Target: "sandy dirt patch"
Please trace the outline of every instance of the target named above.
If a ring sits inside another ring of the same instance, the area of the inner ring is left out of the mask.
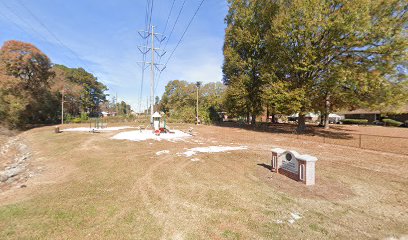
[[[163,140],[172,141],[182,141],[183,139],[191,137],[191,135],[187,133],[183,132],[179,130],[172,130],[172,133],[162,133],[159,135],[153,134],[155,133],[151,130],[138,130],[134,131],[130,131],[124,132],[119,133],[112,137],[112,139],[120,140],[141,141],[152,140],[159,141]]]
[[[70,128],[60,130],[63,132],[96,132],[94,131],[102,132],[115,131],[127,129],[134,128],[136,127],[124,126],[119,126],[118,127],[114,127],[98,128],[94,128],[84,127]]]
[[[211,146],[207,147],[198,147],[189,149],[186,151],[182,153],[178,153],[179,155],[183,155],[187,157],[190,157],[197,154],[198,153],[216,153],[232,151],[243,150],[247,149],[247,147],[245,146],[234,147],[228,146]]]

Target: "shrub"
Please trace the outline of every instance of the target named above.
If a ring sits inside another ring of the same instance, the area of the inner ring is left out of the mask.
[[[64,120],[67,124],[68,123],[72,122],[73,118],[71,114],[68,113],[63,115],[66,115],[64,116]]]
[[[366,119],[341,119],[343,120],[339,120],[344,124],[367,124],[368,122],[368,120]]]
[[[382,121],[384,122],[386,126],[391,126],[398,127],[404,124],[405,123],[401,122],[391,119],[383,119]]]
[[[86,112],[82,112],[80,116],[80,120],[83,122],[86,122],[88,119],[89,118],[87,113]]]
[[[77,118],[79,117],[72,119],[72,123],[81,123],[81,118]]]

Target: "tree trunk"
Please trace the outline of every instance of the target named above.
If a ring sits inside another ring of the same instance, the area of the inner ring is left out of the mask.
[[[272,117],[271,122],[274,123],[275,123],[276,119],[275,120],[275,115],[276,114],[272,113]]]
[[[256,122],[256,115],[252,114],[251,117],[252,117],[251,121],[251,125],[255,126]]]
[[[267,104],[266,111],[266,122],[268,122],[269,118],[269,107]]]
[[[329,121],[329,116],[327,112],[325,115],[324,129],[329,129],[330,128]]]
[[[302,133],[306,130],[305,117],[305,113],[301,112],[303,113],[299,113],[298,121],[297,132]]]
[[[250,122],[250,114],[248,110],[247,114],[247,118],[246,121],[248,125]]]
[[[321,126],[319,127],[324,126],[325,119],[324,121],[325,117],[325,114],[322,112],[321,111],[320,117],[320,121],[319,126]]]
[[[329,127],[329,120],[330,106],[331,108],[330,103],[330,95],[328,95],[326,96],[325,105],[325,116],[324,129],[329,129],[330,125]]]

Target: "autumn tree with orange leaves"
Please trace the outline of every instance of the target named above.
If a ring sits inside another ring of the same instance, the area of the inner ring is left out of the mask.
[[[12,40],[4,43],[0,51],[0,120],[7,123],[10,127],[21,127],[30,122],[40,122],[55,117],[51,113],[53,112],[56,101],[48,89],[49,85],[49,81],[53,75],[51,68],[51,61],[47,56],[32,44]]]
[[[69,116],[78,116],[84,113],[94,116],[98,115],[100,111],[100,104],[106,100],[106,93],[107,87],[98,81],[96,77],[82,68],[69,68],[65,66],[51,63],[51,61],[45,54],[32,44],[13,40],[4,43],[0,50],[0,123],[4,124],[11,128],[25,128],[27,124],[48,123],[55,123],[61,121],[61,102],[64,98],[65,110]]]

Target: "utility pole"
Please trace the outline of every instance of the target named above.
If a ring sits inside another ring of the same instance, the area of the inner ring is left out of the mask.
[[[197,91],[197,95],[196,110],[196,117],[197,125],[200,124],[199,117],[199,88],[201,84],[198,80],[196,83]]]
[[[146,117],[148,115],[149,107],[149,99],[150,98],[146,97]]]
[[[118,101],[117,94],[116,92],[115,102],[116,116],[118,116],[119,115],[118,110]]]
[[[150,105],[150,115],[151,117],[154,113],[154,94],[155,70],[156,68],[159,72],[164,70],[164,68],[160,69],[158,67],[160,64],[155,63],[155,54],[157,54],[162,57],[165,53],[164,51],[161,55],[159,52],[156,52],[160,50],[159,48],[155,48],[155,38],[160,42],[164,41],[165,37],[161,34],[155,32],[155,28],[152,24],[150,31],[139,31],[140,36],[144,39],[148,39],[148,37],[151,37],[151,45],[150,47],[146,46],[138,46],[138,47],[140,51],[143,55],[144,57],[150,50],[151,52],[151,61],[149,62],[143,61],[138,63],[141,63],[142,70],[143,72],[145,68],[144,65],[146,64],[150,64],[150,103],[148,103],[148,108]],[[148,109],[146,113],[147,115],[148,113]],[[151,124],[152,122],[152,116],[151,118]],[[160,38],[157,36],[161,36]]]
[[[63,89],[61,93],[62,93],[61,102],[61,123],[63,126],[64,122],[64,93],[65,89]]]

